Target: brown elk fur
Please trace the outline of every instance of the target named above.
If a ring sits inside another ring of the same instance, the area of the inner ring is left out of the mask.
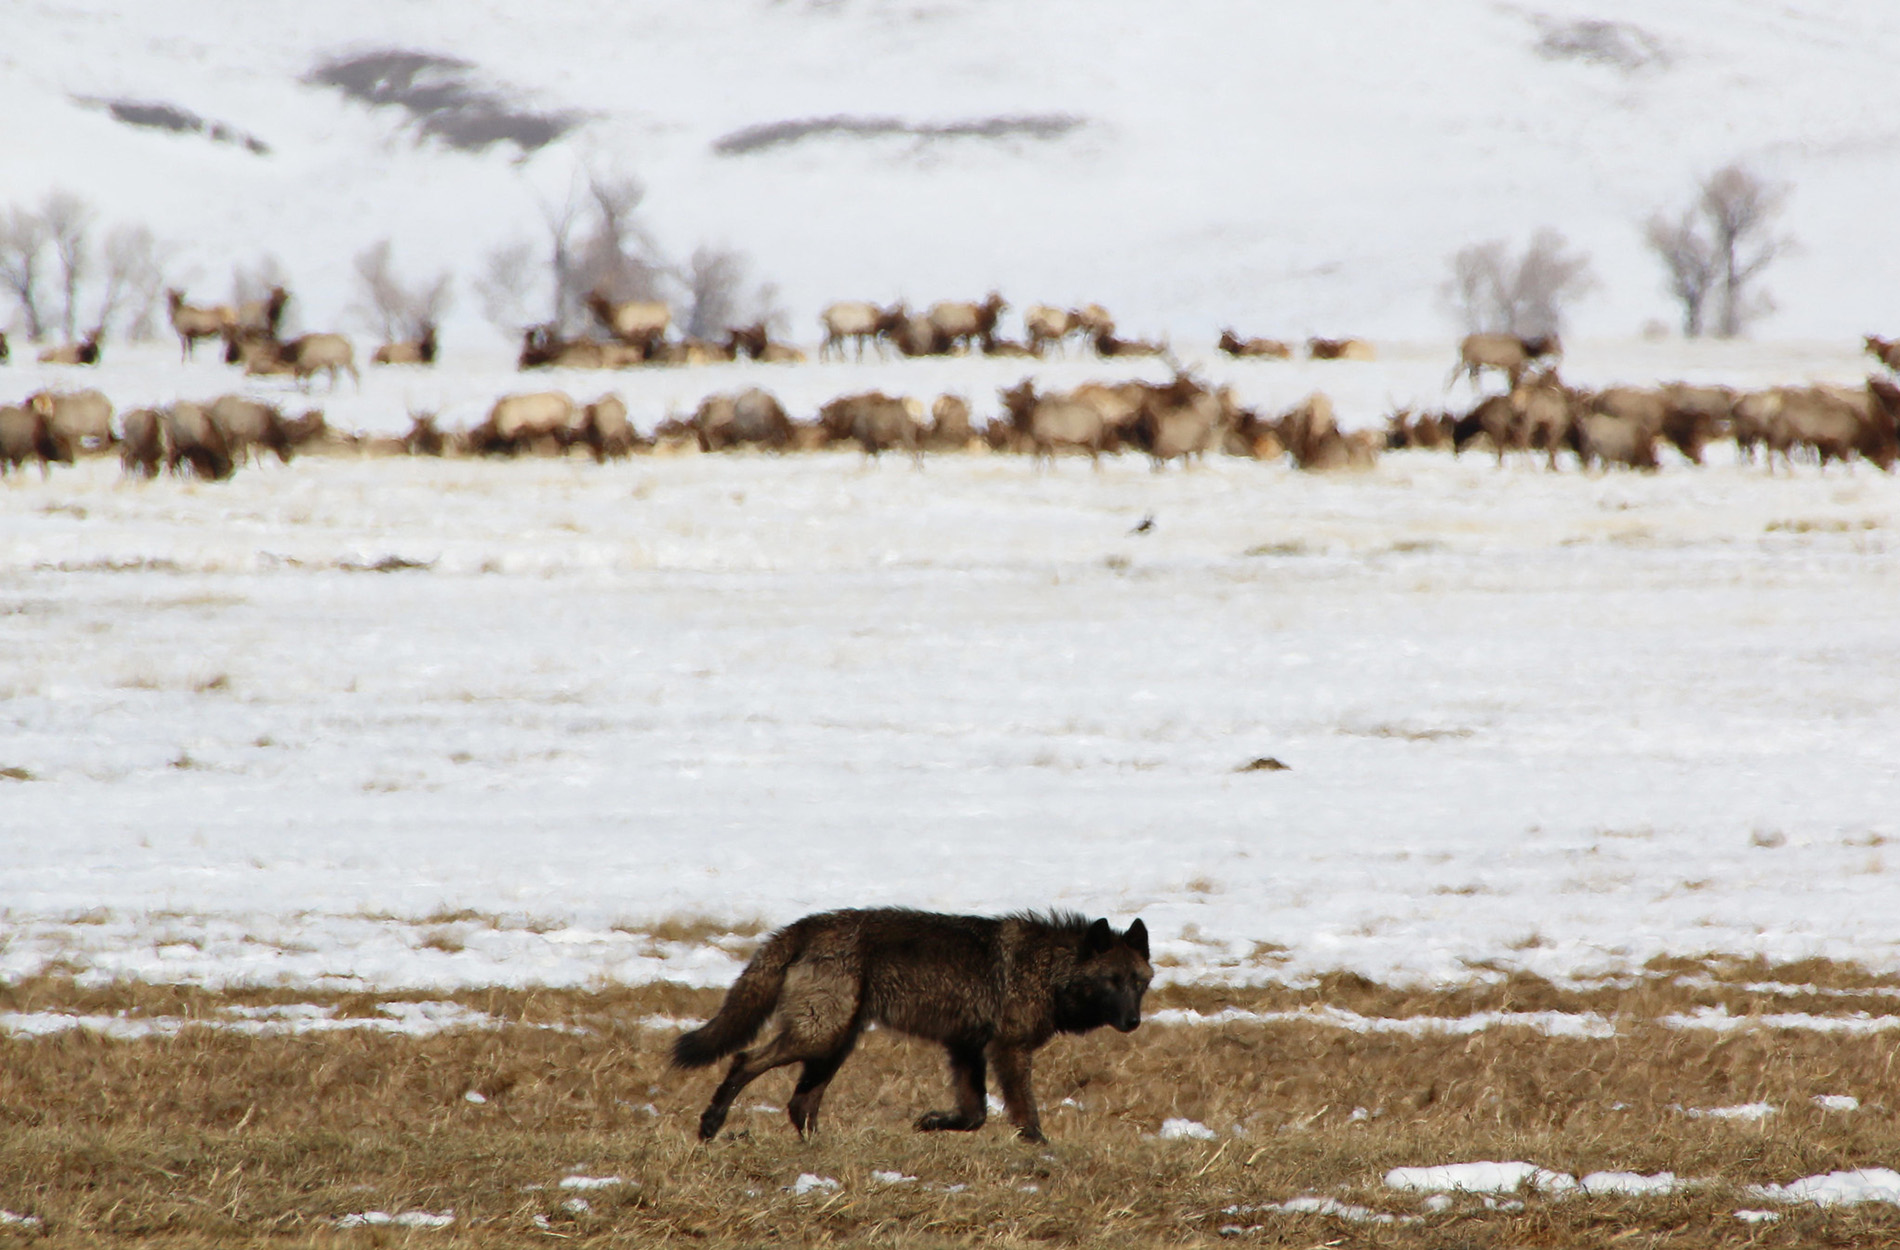
[[[101,356],[100,345],[103,334],[103,327],[94,327],[81,342],[64,344],[42,351],[37,358],[40,363],[83,366],[98,365]]]
[[[1309,358],[1315,360],[1371,361],[1376,358],[1376,351],[1370,342],[1358,338],[1335,339],[1313,337],[1308,339],[1307,346]]]
[[[641,348],[650,355],[663,340],[671,321],[671,311],[664,302],[655,300],[635,300],[616,303],[609,301],[604,293],[597,290],[587,294],[586,305],[606,330],[621,342]]]
[[[693,417],[693,428],[703,452],[712,452],[748,444],[781,451],[792,442],[794,433],[791,421],[775,397],[760,388],[750,388],[735,395],[713,395],[703,400]]]
[[[183,292],[176,289],[168,289],[167,296],[170,323],[179,337],[181,346],[181,360],[188,359],[195,354],[196,343],[200,339],[220,337],[235,324],[235,312],[228,306],[194,306],[186,303]]]
[[[1044,1141],[1031,1082],[1032,1055],[1058,1033],[1082,1034],[1106,1025],[1125,1033],[1139,1027],[1141,1001],[1152,978],[1147,930],[1139,919],[1118,935],[1105,919],[1091,922],[1073,913],[1011,915],[996,919],[880,908],[811,915],[773,934],[739,976],[713,1020],[676,1040],[673,1056],[676,1066],[701,1068],[738,1051],[700,1120],[700,1139],[716,1137],[737,1095],[756,1078],[782,1065],[803,1065],[787,1113],[801,1138],[815,1130],[826,1089],[866,1026],[876,1024],[943,1045],[949,1054],[955,1110],[928,1112],[915,1122],[919,1131],[974,1131],[987,1122],[986,1069],[994,1065],[1009,1119],[1023,1139]],[[772,1029],[762,1045],[742,1050],[769,1024]]]
[[[1263,338],[1242,339],[1230,328],[1223,328],[1216,347],[1225,354],[1238,358],[1290,359],[1292,353],[1289,345],[1281,341]]]
[[[1900,341],[1890,340],[1868,334],[1864,339],[1864,348],[1867,353],[1871,354],[1889,369],[1900,371]]]
[[[1055,395],[1037,396],[1033,380],[1025,380],[1016,387],[1001,391],[1001,397],[1012,428],[1020,442],[1027,445],[1038,462],[1052,461],[1058,451],[1068,448],[1086,451],[1098,468],[1100,455],[1108,448],[1110,439],[1109,425],[1095,405],[1071,396]]]
[[[420,334],[417,339],[387,343],[377,348],[371,357],[371,363],[381,365],[397,365],[410,364],[433,365],[436,360],[438,347],[436,326],[432,323],[427,323],[422,326]]]

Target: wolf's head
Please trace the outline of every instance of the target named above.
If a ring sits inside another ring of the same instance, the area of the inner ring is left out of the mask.
[[[1075,966],[1058,986],[1056,997],[1056,1024],[1063,1032],[1082,1033],[1107,1024],[1122,1032],[1131,1032],[1139,1026],[1141,1002],[1153,975],[1149,959],[1149,941],[1144,923],[1136,918],[1124,933],[1117,935],[1106,919],[1096,919],[1084,932]]]

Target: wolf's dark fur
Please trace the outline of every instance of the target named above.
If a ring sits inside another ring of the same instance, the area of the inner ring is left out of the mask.
[[[1147,932],[1139,918],[1118,935],[1104,918],[1091,922],[1075,913],[1015,914],[999,918],[946,915],[901,909],[837,911],[808,916],[773,934],[743,971],[712,1020],[675,1043],[674,1064],[697,1068],[739,1051],[701,1118],[699,1136],[708,1140],[718,1133],[736,1096],[752,1081],[774,1068],[796,1062],[804,1065],[787,1110],[800,1136],[814,1130],[826,1088],[866,1025],[873,1022],[947,1047],[957,1109],[928,1112],[916,1122],[920,1130],[974,1130],[986,1122],[986,1066],[994,1063],[1008,1116],[1024,1138],[1043,1140],[1031,1086],[1032,1053],[1058,1032],[1084,1033],[1107,1024],[1125,1033],[1138,1027],[1142,997],[1152,977]],[[775,1025],[764,1045],[742,1051],[770,1020]]]

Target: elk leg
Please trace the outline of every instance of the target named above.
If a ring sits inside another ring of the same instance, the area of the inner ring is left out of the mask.
[[[1046,1141],[1042,1132],[1031,1086],[1033,1056],[1030,1051],[1014,1048],[996,1047],[993,1055],[1000,1091],[1009,1118],[1021,1137],[1032,1142]]]
[[[987,1116],[984,1052],[980,1046],[948,1046],[952,1079],[952,1086],[957,1105],[956,1112],[933,1111],[927,1113],[915,1123],[919,1131],[972,1131],[983,1126]]]

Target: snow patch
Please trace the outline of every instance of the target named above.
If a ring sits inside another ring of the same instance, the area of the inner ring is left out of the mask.
[[[803,1173],[786,1189],[795,1195],[804,1195],[815,1192],[825,1192],[838,1190],[842,1185],[837,1179],[810,1173]]]
[[[1766,1102],[1753,1103],[1713,1108],[1679,1108],[1684,1115],[1691,1119],[1716,1119],[1743,1122],[1754,1122],[1763,1120],[1777,1113],[1777,1108]]]
[[[1886,1167],[1835,1172],[1803,1178],[1785,1185],[1752,1186],[1748,1192],[1764,1199],[1788,1203],[1807,1203],[1824,1207],[1877,1203],[1900,1206],[1900,1173]]]
[[[1615,1171],[1601,1171],[1585,1175],[1578,1184],[1583,1193],[1593,1196],[1610,1195],[1642,1196],[1675,1193],[1691,1187],[1691,1183],[1680,1179],[1673,1173],[1665,1172],[1650,1175]]]
[[[335,1227],[342,1229],[364,1227],[391,1226],[414,1229],[435,1229],[446,1228],[454,1222],[454,1214],[452,1210],[439,1213],[415,1210],[393,1214],[379,1211],[349,1214],[335,1220]]]
[[[1197,1121],[1184,1118],[1167,1118],[1159,1128],[1158,1137],[1163,1140],[1177,1141],[1184,1140],[1215,1140],[1218,1136],[1216,1131]]]
[[[1478,1193],[1513,1193],[1527,1187],[1551,1194],[1566,1193],[1577,1189],[1578,1181],[1570,1174],[1548,1171],[1526,1162],[1480,1162],[1420,1167],[1401,1167],[1392,1169],[1384,1176],[1387,1188],[1416,1191]]]

